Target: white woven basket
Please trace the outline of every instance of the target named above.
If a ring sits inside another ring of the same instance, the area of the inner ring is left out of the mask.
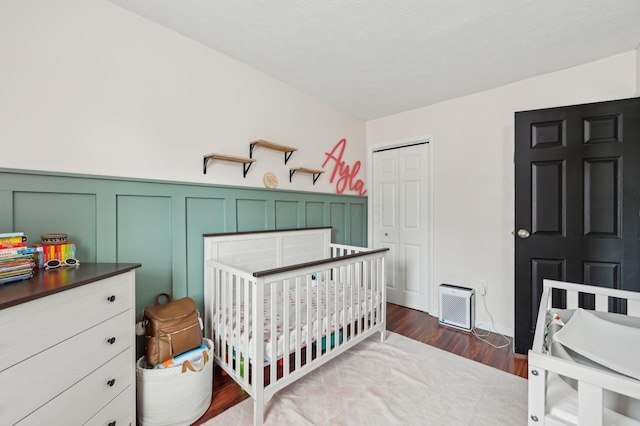
[[[208,348],[206,357],[192,363],[194,371],[180,367],[175,367],[163,369],[152,369],[143,356],[136,362],[137,393],[137,409],[138,425],[143,426],[169,426],[190,425],[204,414],[211,404],[213,372],[213,358],[212,354],[213,342],[209,339],[204,338],[203,342]]]

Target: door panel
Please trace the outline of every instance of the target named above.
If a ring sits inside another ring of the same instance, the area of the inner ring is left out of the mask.
[[[384,242],[375,248],[387,248],[388,250],[385,261],[386,262],[385,273],[385,279],[386,285],[388,290],[394,290],[398,289],[397,284],[399,281],[397,274],[397,269],[393,265],[398,265],[397,246],[395,243]]]
[[[585,225],[584,234],[590,236],[600,235],[602,236],[619,237],[621,213],[618,208],[620,200],[619,182],[623,181],[620,173],[619,158],[611,159],[589,159],[584,161],[584,176],[585,196],[584,211]]]
[[[397,224],[396,215],[397,186],[395,182],[388,182],[381,184],[381,198],[383,202],[381,206],[381,225],[386,228],[396,228]]]
[[[554,279],[629,290],[640,291],[640,253],[638,216],[640,212],[640,98],[516,113],[515,152],[515,205],[516,209],[515,264],[515,352],[526,353],[531,345],[543,279]],[[625,312],[626,307],[617,301],[610,300],[610,307],[615,311]],[[581,297],[585,307],[589,307],[593,301]]]
[[[565,161],[546,162],[536,162],[532,163],[532,203],[533,207],[532,214],[532,231],[534,234],[557,235],[562,235],[564,231],[564,219],[565,215],[564,204]]]

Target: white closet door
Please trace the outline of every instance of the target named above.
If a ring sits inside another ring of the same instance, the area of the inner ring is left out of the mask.
[[[390,249],[387,256],[386,277],[389,302],[427,312],[429,307],[428,258],[429,241],[428,228],[428,144],[422,143],[408,146],[381,150],[373,153],[373,247],[385,247]]]

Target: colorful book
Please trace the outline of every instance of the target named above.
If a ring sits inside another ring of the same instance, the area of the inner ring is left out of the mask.
[[[27,263],[27,264],[34,261],[32,255],[23,255],[23,256],[15,258],[9,258],[5,261],[4,259],[0,260],[0,268],[6,268],[10,266],[23,265]]]
[[[18,248],[23,247],[27,247],[27,243],[25,242],[21,242],[17,243],[13,243],[9,244],[10,243],[4,244],[0,243],[0,249]]]
[[[8,238],[20,236],[20,237],[25,235],[24,234],[23,232],[13,232],[9,233],[0,233],[0,238]]]
[[[27,241],[27,237],[25,236],[2,237],[1,237],[0,235],[0,245],[6,245],[22,243],[26,243]]]
[[[38,253],[43,251],[41,247],[15,247],[17,248],[12,248],[0,249],[0,258],[22,254]]]
[[[24,264],[13,266],[4,267],[0,267],[0,276],[4,276],[9,275],[11,275],[7,273],[12,272],[26,270],[32,270],[35,266],[35,264],[32,260],[31,262]]]
[[[0,284],[4,284],[12,282],[19,281],[26,279],[33,278],[33,274],[30,270],[30,272],[19,275],[17,275],[6,277],[0,277]]]

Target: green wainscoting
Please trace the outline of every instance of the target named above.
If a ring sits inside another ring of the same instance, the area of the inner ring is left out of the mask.
[[[325,226],[333,226],[332,239],[335,243],[367,246],[367,197],[318,193],[116,178],[4,169],[0,169],[0,232],[24,231],[31,243],[39,242],[41,233],[66,232],[77,245],[77,256],[81,262],[127,262],[142,263],[142,268],[136,270],[137,282],[136,295],[137,315],[140,316],[143,308],[153,303],[158,293],[167,292],[177,297],[192,296],[203,313],[203,234],[212,233]]]

